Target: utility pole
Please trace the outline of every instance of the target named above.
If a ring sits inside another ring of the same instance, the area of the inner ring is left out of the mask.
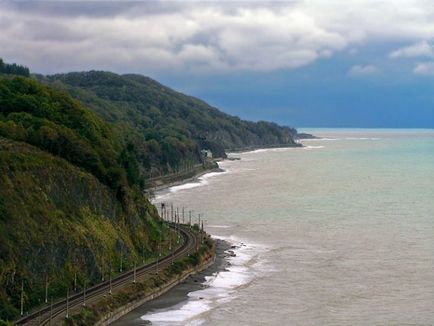
[[[173,203],[171,203],[171,221],[173,224],[173,215],[174,211],[173,207]]]
[[[112,292],[112,267],[110,262],[110,266],[109,281],[109,293],[111,296]]]
[[[146,263],[145,262],[145,255],[144,246],[144,242],[142,242],[142,264]]]
[[[49,326],[51,326],[52,317],[53,303],[53,299],[51,296],[50,302],[51,300],[50,307],[50,313],[49,322]]]
[[[24,283],[22,279],[21,287],[21,291],[20,306],[20,313],[22,317],[24,312],[24,310],[23,312],[24,306]]]
[[[189,226],[191,227],[192,212],[190,209],[189,214]]]
[[[159,260],[159,256],[157,254],[156,267],[156,274],[158,275],[159,270],[158,267]]]
[[[185,209],[183,205],[182,210],[182,222],[184,225],[185,221]]]
[[[101,270],[102,278],[102,282],[104,282],[104,266],[105,266],[104,262],[104,258],[102,258],[102,263],[101,268],[102,272]]]
[[[174,250],[171,250],[171,264],[173,264],[174,260]],[[172,249],[172,238],[170,238],[170,249]]]
[[[66,317],[68,320],[69,316],[69,287],[67,290],[66,305]]]
[[[156,274],[158,274],[159,270],[159,265],[158,267],[159,262],[159,258],[161,255],[161,231],[160,234],[158,248],[158,252],[156,266]]]
[[[77,290],[77,274],[75,271],[74,276],[74,292],[78,291]]]
[[[134,262],[134,271],[133,276],[134,274],[133,279],[133,283],[136,283],[136,262]]]
[[[41,310],[39,310],[38,315],[38,320],[37,321],[39,326],[41,323],[41,313],[42,315]],[[38,299],[38,302],[40,306],[41,299]]]
[[[45,289],[45,303],[48,303],[48,276],[46,276]]]
[[[122,249],[121,247],[120,262],[120,272],[124,271],[123,270],[123,260]]]
[[[83,306],[86,306],[86,280],[84,283],[83,299]]]

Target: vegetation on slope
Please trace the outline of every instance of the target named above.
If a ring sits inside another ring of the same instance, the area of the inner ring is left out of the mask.
[[[126,134],[140,151],[139,162],[145,177],[151,177],[185,169],[202,161],[200,149],[210,149],[215,157],[225,157],[225,151],[252,147],[271,146],[295,146],[294,137],[296,130],[267,122],[248,122],[221,112],[202,101],[182,94],[172,90],[147,77],[139,75],[119,75],[109,72],[92,71],[88,72],[62,74],[39,78],[67,91],[72,95],[84,103],[104,120],[115,123],[120,134]]]
[[[0,57],[0,74],[12,74],[16,75],[27,76],[27,78],[30,74],[30,72],[28,68],[14,63],[13,64],[9,64],[5,63]]]
[[[128,183],[132,185],[140,182],[134,148],[131,144],[121,149],[121,143],[114,137],[110,127],[78,102],[71,99],[66,93],[54,90],[35,81],[27,78],[10,78],[2,77],[0,81],[0,135],[16,140],[26,142],[67,160],[73,164],[80,166],[96,176],[99,180],[113,189],[122,192],[122,187]]]
[[[205,163],[201,149],[210,149],[214,156],[225,156],[225,149],[281,145],[294,146],[295,130],[264,122],[247,122],[225,114],[197,99],[180,94],[146,77],[135,75],[118,75],[106,72],[74,73],[44,77],[28,78],[28,69],[14,64],[6,64],[0,59],[0,288],[0,320],[11,320],[19,314],[21,287],[24,286],[24,310],[26,311],[44,301],[46,283],[49,297],[64,296],[67,288],[74,289],[77,276],[77,290],[97,282],[120,266],[131,267],[139,256],[156,254],[158,244],[169,236],[155,209],[141,193],[146,179],[179,171],[188,171]]]
[[[115,272],[119,268],[121,259],[124,267],[129,267],[145,252],[149,255],[155,253],[160,238],[165,237],[155,209],[141,193],[138,186],[138,175],[134,169],[134,147],[117,140],[110,126],[67,95],[24,77],[0,77],[0,288],[0,319],[9,320],[17,316],[20,306],[21,286],[24,285],[24,307],[25,311],[43,301],[46,281],[49,285],[49,296],[64,296],[67,288],[73,289],[73,276],[77,274],[78,290],[108,276],[110,264]]]

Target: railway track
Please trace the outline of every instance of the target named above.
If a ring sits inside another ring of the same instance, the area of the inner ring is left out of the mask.
[[[134,270],[128,270],[112,279],[110,287],[110,281],[99,283],[83,291],[74,294],[64,299],[55,302],[52,306],[48,306],[23,317],[15,322],[16,325],[46,325],[58,323],[61,316],[67,317],[67,305],[69,312],[78,309],[86,301],[95,301],[103,298],[110,294],[110,288],[113,292],[132,283],[134,278]],[[193,253],[197,250],[200,241],[195,233],[188,226],[180,225],[179,230],[182,239],[181,245],[168,255],[163,257],[157,261],[136,268],[136,278],[140,278],[145,275],[155,273],[159,270],[163,269],[169,265],[174,261],[187,255]],[[176,228],[172,224],[171,228]]]

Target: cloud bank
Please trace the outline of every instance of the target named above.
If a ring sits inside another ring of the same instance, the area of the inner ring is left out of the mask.
[[[417,44],[390,53],[391,58],[430,56],[433,48],[426,42],[434,37],[434,7],[429,1],[417,0],[373,1],[367,0],[337,1],[307,0],[275,3],[249,2],[232,3],[158,2],[0,2],[0,56],[30,65],[33,69],[42,72],[53,72],[69,70],[108,69],[120,72],[135,71],[191,71],[199,73],[207,72],[268,71],[298,68],[332,56],[346,49],[354,49],[370,42],[395,41]],[[353,67],[355,74],[372,73],[372,67]]]

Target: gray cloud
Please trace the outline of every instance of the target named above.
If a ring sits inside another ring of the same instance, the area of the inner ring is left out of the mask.
[[[0,2],[0,55],[6,59],[27,64],[36,71],[49,72],[95,68],[119,71],[190,71],[199,72],[266,71],[297,68],[331,56],[337,52],[375,40],[424,40],[434,37],[434,10],[428,1],[385,1],[381,2],[356,0],[343,2],[333,1],[302,1],[265,4],[261,2],[220,3],[142,2]]]

